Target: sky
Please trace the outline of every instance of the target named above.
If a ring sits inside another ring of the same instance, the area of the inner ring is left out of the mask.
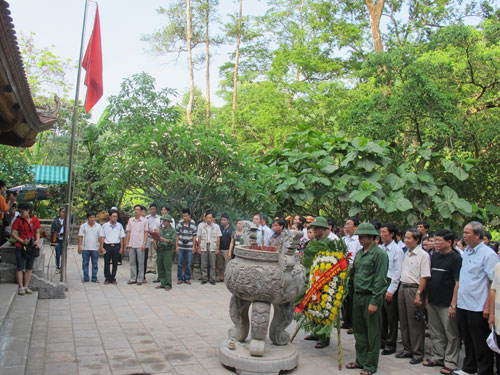
[[[178,101],[189,87],[187,64],[187,57],[183,55],[176,61],[173,55],[159,56],[148,53],[149,44],[140,40],[141,36],[155,31],[165,25],[166,20],[165,16],[158,15],[155,10],[160,6],[168,7],[169,0],[100,0],[99,7],[103,56],[103,80],[104,90],[103,97],[92,110],[92,121],[96,122],[108,104],[107,97],[118,94],[123,79],[144,71],[152,75],[157,81],[157,88],[175,88],[178,93]],[[36,48],[49,47],[54,54],[64,58],[70,58],[76,66],[79,54],[85,0],[8,0],[13,20],[17,34],[35,32],[34,40]],[[211,71],[211,95],[213,104],[220,105],[224,102],[216,96],[219,81],[218,68],[227,58],[233,47],[227,46],[219,49],[212,60]],[[88,14],[86,25],[85,42],[86,46],[93,27],[96,5],[95,1],[89,1]],[[219,12],[224,14],[237,12],[237,3],[232,0],[220,0]],[[243,11],[255,14],[262,11],[262,4],[257,1],[249,1]],[[195,72],[195,85],[204,91],[205,87],[204,68]],[[84,102],[86,88],[83,84],[85,70],[81,73],[80,101]],[[68,80],[76,88],[76,69]],[[74,99],[74,88],[70,96]]]

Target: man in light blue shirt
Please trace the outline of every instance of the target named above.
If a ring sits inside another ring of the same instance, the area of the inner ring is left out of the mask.
[[[389,285],[385,294],[382,311],[382,331],[381,336],[384,349],[381,354],[388,355],[395,353],[396,349],[398,332],[398,303],[397,299],[403,261],[404,257],[404,253],[400,246],[395,242],[398,229],[393,223],[383,223],[380,229],[380,233],[382,242],[380,246],[387,254],[389,259],[389,263],[387,277]]]
[[[267,218],[265,215],[261,215],[261,223],[262,231],[264,238],[264,244],[265,246],[269,246],[271,241],[271,239],[274,233],[272,229],[267,225]]]
[[[257,244],[260,246],[265,245],[263,246],[268,246],[270,245],[270,241],[273,234],[273,233],[272,229],[267,226],[267,217],[260,214],[256,214],[253,218],[253,222],[257,227]]]
[[[464,375],[477,373],[480,375],[493,374],[493,353],[487,345],[486,340],[491,331],[488,326],[489,308],[488,298],[490,284],[494,277],[494,269],[499,260],[499,256],[483,243],[484,231],[483,225],[476,220],[467,224],[464,229],[463,237],[467,246],[464,252],[459,284],[457,304],[458,309],[459,327],[465,346],[465,356],[462,369],[454,372],[458,375]]]

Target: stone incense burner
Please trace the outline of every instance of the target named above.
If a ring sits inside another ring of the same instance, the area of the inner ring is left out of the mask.
[[[229,311],[234,327],[229,330],[229,339],[222,343],[219,349],[219,358],[225,366],[234,367],[239,374],[277,374],[282,370],[294,369],[298,363],[298,355],[290,342],[290,336],[286,329],[293,320],[294,308],[294,300],[303,289],[305,280],[305,268],[296,262],[295,253],[303,233],[296,231],[289,231],[282,234],[278,248],[267,248],[259,246],[256,241],[257,229],[253,223],[244,222],[246,245],[235,246],[235,258],[227,264],[225,272],[225,284],[232,294]],[[268,333],[271,343],[266,345]],[[271,311],[273,305],[273,317],[270,323]],[[250,342],[246,341],[250,331]]]

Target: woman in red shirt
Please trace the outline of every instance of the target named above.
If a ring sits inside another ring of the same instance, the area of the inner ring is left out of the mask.
[[[40,223],[36,217],[30,217],[30,206],[25,203],[20,203],[18,207],[20,214],[13,223],[11,236],[16,240],[16,274],[19,287],[18,295],[31,294],[32,292],[28,287],[32,272],[34,260],[34,258],[28,256],[23,248],[24,245],[28,245],[31,239],[33,239],[35,246],[39,247],[39,243],[40,233],[39,235]]]

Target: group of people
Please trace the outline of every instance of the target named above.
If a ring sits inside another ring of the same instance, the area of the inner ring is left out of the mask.
[[[35,257],[31,256],[31,249],[35,248],[39,249],[40,233],[41,226],[39,220],[33,214],[31,205],[22,202],[17,204],[17,195],[14,193],[6,192],[6,183],[0,179],[0,245],[11,239],[15,245],[16,249],[15,253],[16,263],[16,280],[19,286],[18,295],[32,294],[29,284],[31,278]]]
[[[500,371],[500,359],[489,347],[486,340],[493,327],[497,341],[500,334],[500,287],[500,259],[489,234],[480,222],[473,221],[464,226],[462,238],[450,230],[441,229],[430,235],[428,223],[421,222],[415,227],[400,231],[396,225],[375,220],[361,224],[356,217],[348,218],[342,228],[336,228],[332,220],[299,216],[274,219],[270,228],[266,216],[257,213],[252,219],[257,228],[257,243],[264,246],[279,246],[282,234],[289,229],[303,231],[297,255],[300,260],[310,241],[343,241],[349,250],[350,272],[349,291],[344,301],[342,315],[343,327],[355,337],[356,359],[345,367],[361,370],[361,375],[371,375],[377,371],[379,356],[395,354],[398,359],[409,359],[410,364],[439,368],[441,374],[493,374],[494,366]],[[102,225],[97,222],[96,213],[90,212],[78,232],[78,251],[82,256],[83,282],[98,282],[98,253],[104,253],[104,284],[117,284],[116,275],[122,253],[127,250],[130,261],[130,277],[127,284],[143,285],[146,272],[157,273],[156,288],[168,290],[172,288],[173,255],[177,255],[177,284],[191,284],[194,264],[200,264],[201,285],[224,280],[224,269],[228,261],[235,256],[234,247],[245,242],[242,220],[238,220],[234,229],[227,214],[223,214],[217,224],[212,211],[206,211],[199,225],[192,219],[189,209],[182,210],[182,218],[177,224],[164,205],[158,215],[156,204],[150,204],[148,214],[144,206],[134,206],[134,215],[122,224],[116,207],[109,210],[109,220]],[[21,203],[17,205],[19,213],[10,223],[10,235],[15,241],[19,295],[32,293],[28,286],[34,259],[25,257],[23,251],[29,243],[37,247],[40,236],[40,222],[30,212],[29,204]],[[64,209],[52,224],[53,240],[59,244],[63,237]],[[3,214],[10,211],[14,202],[1,198],[0,207]],[[427,328],[433,348],[426,354],[424,346]],[[459,355],[462,342],[465,349],[464,365],[459,369]],[[316,348],[328,347],[329,341],[317,338]],[[404,349],[396,354],[397,340],[399,332]],[[55,266],[61,267],[58,255]],[[6,188],[0,180],[0,189]]]
[[[220,224],[215,223],[213,212],[207,211],[202,222],[197,225],[192,218],[189,209],[182,209],[182,218],[176,225],[167,207],[163,206],[161,215],[157,215],[157,204],[150,204],[148,215],[144,206],[138,205],[134,206],[134,215],[123,225],[119,221],[119,211],[113,208],[109,212],[109,221],[101,225],[97,223],[95,213],[91,212],[87,213],[87,221],[80,226],[79,234],[78,251],[82,256],[83,282],[98,282],[98,253],[104,253],[104,284],[117,284],[116,273],[122,252],[127,251],[130,262],[130,277],[127,284],[141,285],[147,282],[146,273],[151,272],[159,276],[153,281],[160,284],[155,288],[168,290],[172,289],[172,267],[174,256],[177,256],[177,284],[191,284],[195,261],[200,265],[201,284],[215,284],[217,272],[219,276],[218,281],[224,281],[224,269],[231,256],[231,249],[240,242],[243,232],[242,222],[238,221],[235,228],[231,225],[228,214],[223,214],[220,219]],[[92,273],[89,277],[89,266],[92,262]]]
[[[432,237],[432,252],[423,248],[422,243],[430,239],[428,223],[423,222],[403,232],[402,242],[398,239],[399,231],[395,224],[375,222],[359,224],[358,218],[349,218],[344,226],[344,240],[351,253],[350,292],[344,303],[344,325],[355,337],[356,360],[346,366],[350,369],[360,369],[362,375],[371,375],[377,371],[379,355],[390,355],[396,353],[399,326],[403,348],[395,357],[399,359],[408,358],[412,366],[421,363],[425,366],[439,368],[441,374],[493,374],[494,363],[500,369],[500,362],[486,342],[494,326],[497,337],[500,332],[500,296],[496,296],[496,289],[500,287],[500,259],[496,251],[485,243],[485,229],[480,222],[470,222],[463,229],[464,250],[460,249],[458,236],[450,230],[442,229],[435,232]],[[432,348],[427,358],[424,347],[426,327],[429,331]],[[459,354],[462,341],[466,350],[462,368],[459,368]],[[316,347],[320,348],[328,345],[320,342]]]

